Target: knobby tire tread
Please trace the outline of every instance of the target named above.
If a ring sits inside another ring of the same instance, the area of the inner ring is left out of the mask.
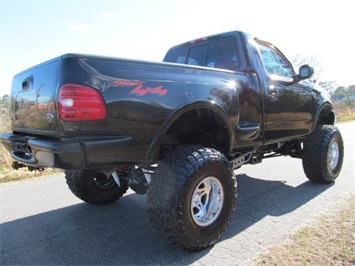
[[[147,201],[148,213],[153,226],[157,232],[171,243],[187,251],[199,251],[215,243],[226,229],[230,221],[233,212],[235,208],[236,194],[236,188],[235,177],[228,160],[219,152],[213,149],[192,147],[185,147],[174,152],[160,163],[151,182],[148,192]],[[203,239],[199,239],[193,236],[185,227],[185,225],[181,218],[181,212],[185,203],[182,195],[184,195],[189,188],[189,184],[193,181],[192,175],[208,165],[215,165],[218,167],[223,166],[229,173],[228,187],[226,193],[231,193],[232,200],[230,210],[226,212],[227,220],[219,230],[217,234],[209,238]]]
[[[128,183],[126,179],[121,179],[121,186],[107,189],[96,187],[92,179],[93,177],[93,173],[89,174],[85,174],[84,170],[66,170],[65,173],[66,182],[68,186],[72,193],[80,199],[88,203],[96,205],[106,205],[111,203],[119,199],[127,192],[128,188]]]
[[[322,183],[329,183],[334,182],[340,171],[343,160],[343,142],[339,130],[334,126],[326,125],[321,126],[316,126],[314,131],[306,140],[304,144],[303,154],[302,159],[303,168],[306,175],[309,180],[313,182]],[[327,160],[328,146],[332,140],[334,136],[338,139],[338,143],[340,150],[338,166],[338,170],[333,173],[328,169]]]

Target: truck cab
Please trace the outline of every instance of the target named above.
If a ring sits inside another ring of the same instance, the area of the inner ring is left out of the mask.
[[[326,93],[306,80],[313,74],[313,69],[307,65],[301,66],[298,74],[290,62],[277,47],[267,42],[260,40],[253,36],[243,32],[235,31],[198,39],[175,46],[168,51],[164,59],[165,62],[202,66],[204,67],[222,69],[229,72],[235,73],[235,80],[231,74],[231,79],[227,81],[235,85],[238,91],[237,96],[242,97],[239,108],[239,121],[235,128],[235,141],[234,146],[255,145],[262,143],[274,143],[308,134],[313,130],[317,119],[315,111],[320,108],[320,104],[325,104],[330,101],[329,97],[323,98],[321,102],[317,102],[317,96],[321,93],[326,97]],[[240,83],[240,75],[248,76],[245,83]],[[331,122],[335,117],[331,113],[327,119]]]

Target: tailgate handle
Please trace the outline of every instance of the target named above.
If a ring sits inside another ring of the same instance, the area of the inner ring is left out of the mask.
[[[32,79],[31,77],[27,77],[23,80],[22,85],[22,91],[27,90],[29,90],[31,87]]]

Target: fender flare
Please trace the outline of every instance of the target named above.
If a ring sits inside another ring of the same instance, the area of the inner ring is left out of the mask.
[[[214,103],[207,101],[197,101],[199,102],[190,103],[181,106],[173,111],[169,115],[161,125],[155,134],[152,140],[146,155],[146,159],[154,159],[158,153],[160,145],[166,134],[175,121],[181,117],[181,116],[189,111],[196,109],[207,109],[211,110],[217,114],[223,121],[225,125],[228,132],[229,150],[230,151],[232,147],[234,140],[233,128],[230,123],[230,120],[227,114],[221,107]]]
[[[331,115],[329,120],[328,123],[334,125],[335,121],[335,113],[333,109],[332,105],[330,102],[326,102],[318,108],[317,112],[314,119],[315,123],[313,123],[312,128],[312,132],[313,132],[315,128],[318,123],[319,119],[320,118],[322,113],[327,113]]]

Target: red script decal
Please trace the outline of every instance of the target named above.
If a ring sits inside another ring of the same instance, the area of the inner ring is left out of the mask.
[[[135,86],[135,88],[129,93],[132,94],[136,94],[140,96],[143,96],[147,94],[156,94],[162,96],[166,95],[167,91],[168,90],[163,89],[163,86],[152,87],[148,87],[144,88],[143,81],[121,80],[115,80],[113,85],[116,87],[131,87]]]
[[[168,91],[163,89],[163,86],[153,87],[148,87],[144,89],[143,90],[143,85],[140,85],[138,86],[129,93],[134,94],[138,94],[139,96],[143,96],[147,94],[147,93],[152,94],[157,94],[161,96],[167,95],[166,94],[167,92]]]

